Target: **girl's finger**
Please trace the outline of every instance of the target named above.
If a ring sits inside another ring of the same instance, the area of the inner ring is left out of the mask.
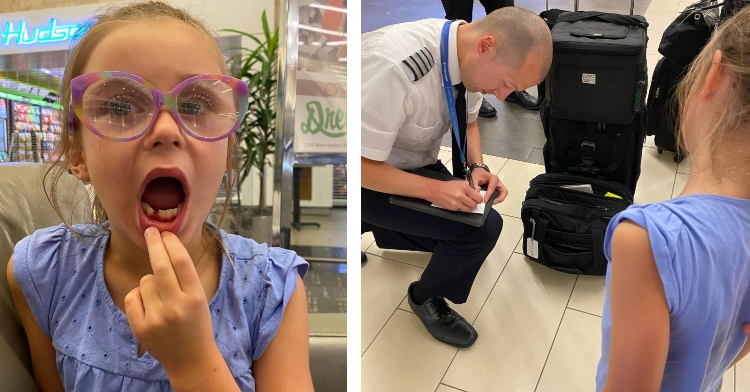
[[[161,297],[167,297],[178,292],[180,288],[178,281],[172,266],[172,262],[163,242],[162,238],[157,229],[153,227],[148,227],[144,233],[156,287],[159,291]]]
[[[145,317],[145,313],[140,288],[136,287],[125,296],[124,303],[125,310],[131,329],[135,329],[142,324]]]
[[[185,292],[198,293],[205,293],[192,260],[189,254],[177,236],[169,232],[163,232],[162,237],[163,243],[171,261],[171,267],[172,267],[181,290]]]
[[[152,311],[156,311],[161,300],[159,292],[155,284],[155,280],[154,275],[148,274],[141,278],[140,285],[140,292],[145,315],[146,314]]]

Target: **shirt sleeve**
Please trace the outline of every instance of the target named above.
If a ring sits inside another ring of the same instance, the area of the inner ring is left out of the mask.
[[[65,226],[55,227],[39,230],[19,241],[14,248],[13,265],[13,273],[38,325],[46,337],[51,337],[50,314],[52,314],[52,302],[53,290],[56,285],[58,258],[58,251],[65,232]]]
[[[467,106],[469,109],[467,120],[468,124],[477,120],[479,111],[482,103],[483,97],[482,93],[477,92],[475,93],[471,91],[468,95]]]
[[[362,72],[361,121],[362,125],[361,150],[361,156],[375,161],[384,161],[388,158],[399,131],[405,122],[406,116],[405,106],[409,97],[409,82],[392,62],[372,52],[362,54],[361,68]]]
[[[308,263],[294,252],[279,248],[269,248],[262,289],[261,302],[258,307],[259,311],[258,320],[256,326],[252,361],[257,360],[263,353],[274,337],[279,327],[285,309],[291,296],[297,288],[297,276],[304,277],[308,269]]]
[[[683,236],[684,228],[684,223],[677,217],[666,209],[658,205],[648,205],[644,206],[632,206],[613,217],[608,226],[604,241],[604,251],[607,258],[611,263],[611,240],[615,229],[622,222],[628,219],[647,230],[655,263],[663,285],[670,313],[671,314],[678,312],[681,307],[683,290],[690,285],[690,278],[683,273],[690,271],[683,271],[674,251],[675,245],[681,241],[689,240]]]

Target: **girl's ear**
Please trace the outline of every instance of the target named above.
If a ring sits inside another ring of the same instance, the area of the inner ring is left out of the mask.
[[[716,50],[713,55],[712,64],[707,76],[702,90],[700,94],[700,99],[706,99],[712,96],[718,90],[725,73],[721,72],[722,68],[722,54],[721,50]]]
[[[88,183],[90,182],[90,178],[85,160],[83,156],[82,151],[75,151],[71,156],[71,160],[69,164],[70,169],[73,175],[83,182]]]

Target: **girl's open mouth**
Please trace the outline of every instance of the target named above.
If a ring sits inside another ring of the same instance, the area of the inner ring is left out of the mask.
[[[161,231],[179,232],[185,212],[188,195],[184,186],[184,177],[181,172],[175,172],[171,170],[156,170],[147,177],[139,201],[139,222],[142,232],[151,225]]]

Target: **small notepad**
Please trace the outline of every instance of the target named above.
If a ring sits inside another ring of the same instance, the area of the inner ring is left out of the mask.
[[[472,211],[468,211],[469,212],[471,213],[482,214],[485,212],[485,202],[480,202]],[[483,201],[486,194],[486,190],[480,190],[480,196],[481,194]],[[444,208],[434,204],[431,204],[432,207],[442,208]],[[467,211],[463,211],[463,212],[467,212]]]

